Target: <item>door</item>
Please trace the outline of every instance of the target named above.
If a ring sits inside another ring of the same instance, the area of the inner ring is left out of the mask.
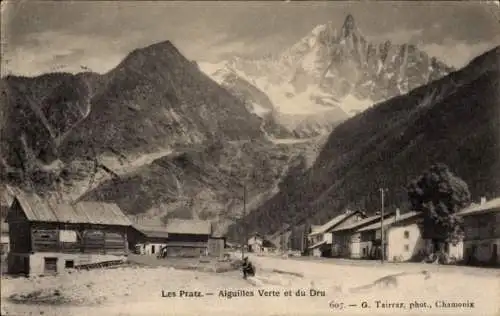
[[[475,264],[477,260],[476,259],[477,245],[472,245],[472,247],[471,247],[468,255],[467,262],[470,264]]]
[[[44,273],[47,274],[53,274],[57,273],[57,260],[59,259],[52,257],[45,257],[44,260]]]
[[[26,273],[24,274],[29,275],[30,271],[30,258],[28,257],[23,257],[23,273]]]
[[[493,244],[492,247],[492,251],[491,262],[492,264],[496,264],[498,261],[498,246],[497,244]]]

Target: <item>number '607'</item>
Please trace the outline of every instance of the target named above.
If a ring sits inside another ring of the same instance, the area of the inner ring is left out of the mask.
[[[343,309],[344,305],[344,303],[332,301],[329,302],[329,307],[332,309]]]

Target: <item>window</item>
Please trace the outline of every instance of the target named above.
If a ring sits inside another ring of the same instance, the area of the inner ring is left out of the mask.
[[[49,273],[47,274],[56,273],[57,271],[57,260],[59,259],[52,257],[45,257],[44,260],[44,273]]]
[[[151,254],[154,254],[155,252],[155,245],[152,245],[151,248]]]
[[[74,268],[74,261],[72,260],[65,260],[65,268]]]
[[[404,249],[407,253],[409,250],[409,245],[404,245]]]
[[[77,241],[77,236],[76,231],[66,230],[60,230],[59,233],[59,241],[63,242],[76,243]]]
[[[408,239],[410,234],[409,235],[409,231],[404,231],[404,238],[407,239]]]
[[[2,254],[2,255],[8,252],[8,246],[10,246],[6,243],[1,243],[0,246],[0,254]]]

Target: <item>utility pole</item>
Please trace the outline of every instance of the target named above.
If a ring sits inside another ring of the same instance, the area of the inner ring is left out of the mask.
[[[300,252],[301,257],[304,251],[304,237],[305,239],[304,232],[305,228],[303,229],[301,229],[301,235],[300,250],[301,254]]]
[[[384,224],[383,226],[384,218],[384,192],[387,190],[383,188],[380,188],[381,198],[381,222],[380,220],[381,226],[381,261],[382,265],[384,263],[385,251],[384,229]]]
[[[246,184],[244,184],[243,187],[243,215],[242,219],[243,229],[243,238],[244,240],[242,244],[242,261],[244,258],[245,250],[245,246],[247,246],[248,240],[247,240],[246,221]]]

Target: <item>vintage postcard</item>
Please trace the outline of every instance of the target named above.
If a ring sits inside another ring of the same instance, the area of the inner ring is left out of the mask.
[[[500,5],[498,1],[40,1],[9,0],[1,3],[0,191],[1,223],[1,315],[223,316],[362,315],[449,315],[500,316]]]

